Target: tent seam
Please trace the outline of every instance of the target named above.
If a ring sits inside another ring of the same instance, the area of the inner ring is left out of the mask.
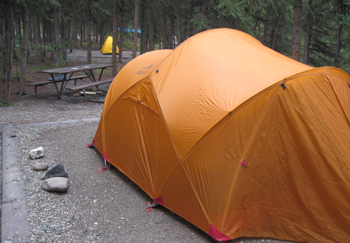
[[[172,138],[167,124],[163,113],[162,110],[161,106],[154,88],[153,82],[151,77],[149,77],[150,83],[151,81],[152,91],[154,96],[156,100],[159,107],[160,112],[159,116],[160,115],[164,122],[169,138],[171,142],[176,155],[179,162],[180,163],[176,166],[175,167],[167,178],[171,178],[174,172],[175,171],[176,171],[179,165],[182,164],[182,161],[179,156]],[[160,189],[158,195],[159,196],[163,190],[166,185],[166,182],[165,182]],[[165,180],[167,181],[169,180]]]
[[[175,172],[179,170],[181,166],[182,167],[189,182],[192,189],[195,194],[195,197],[201,208],[201,210],[205,216],[209,224],[211,223],[210,219],[207,212],[206,211],[202,201],[201,201],[197,191],[194,186],[192,181],[189,176],[188,172],[184,166],[183,162],[180,158],[177,151],[167,124],[163,113],[156,93],[153,84],[151,77],[149,77],[151,83],[155,98],[156,98],[159,108],[161,114],[160,115],[163,119],[166,128],[169,136],[169,138],[172,144],[177,157],[179,163],[175,167],[169,175],[162,186],[159,191],[159,194],[156,195],[158,196],[162,195],[161,194],[167,186],[169,181],[171,181],[171,179],[175,174]],[[165,207],[165,202],[164,205]]]

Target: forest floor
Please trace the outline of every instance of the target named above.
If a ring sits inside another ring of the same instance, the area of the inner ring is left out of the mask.
[[[34,87],[26,87],[26,95],[18,96],[19,81],[15,79],[12,83],[11,105],[7,107],[0,107],[0,125],[11,124],[16,126],[16,135],[18,139],[18,159],[24,179],[30,231],[26,237],[31,242],[213,242],[209,236],[180,217],[163,207],[154,208],[149,214],[144,211],[145,203],[151,199],[141,189],[115,168],[110,169],[101,174],[97,172],[103,165],[103,159],[98,152],[93,149],[87,149],[86,145],[91,142],[95,134],[103,107],[103,102],[106,92],[89,98],[92,102],[82,103],[82,97],[75,97],[73,92],[64,92],[62,100],[58,100],[54,86],[48,85],[38,88],[38,97],[34,97]],[[40,160],[49,164],[60,163],[64,165],[70,178],[70,185],[67,193],[50,193],[40,189],[41,179],[45,172],[37,172],[32,170],[32,165],[36,162],[28,158],[28,151],[40,146],[44,147],[45,157]],[[35,71],[52,68],[53,61],[47,58],[43,64],[38,57],[31,57],[28,63],[26,74],[26,82],[45,80],[46,76]],[[83,52],[75,49],[69,58],[66,66],[85,64]],[[231,242],[281,242],[267,239],[238,239]],[[94,62],[107,61],[108,57],[102,57],[96,53],[92,55]],[[23,242],[19,235],[14,235],[9,240],[13,242]],[[106,70],[104,78],[112,77],[111,70]],[[14,73],[19,72],[18,64],[14,61]],[[0,142],[0,151],[4,148]],[[102,88],[107,92],[108,86]],[[7,134],[1,134],[1,138]]]

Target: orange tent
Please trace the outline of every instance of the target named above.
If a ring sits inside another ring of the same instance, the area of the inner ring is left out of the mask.
[[[240,237],[257,237],[306,242],[350,242],[350,125],[350,77],[340,69],[329,67],[315,68],[299,63],[268,48],[252,37],[239,31],[228,29],[216,29],[203,32],[188,39],[174,50],[162,50],[146,53],[129,62],[115,78],[108,92],[98,128],[93,142],[104,158],[134,181],[155,201],[184,218],[208,234],[214,239],[221,242]]]

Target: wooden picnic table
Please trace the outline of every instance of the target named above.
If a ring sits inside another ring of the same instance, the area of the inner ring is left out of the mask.
[[[75,80],[79,78],[88,77],[92,82],[96,82],[101,81],[102,83],[101,79],[104,69],[114,66],[111,64],[84,64],[86,65],[81,65],[77,66],[60,68],[55,69],[41,70],[36,72],[41,73],[45,73],[51,75],[52,80],[38,83],[31,84],[36,87],[35,85],[42,85],[50,83],[52,83],[55,85],[58,95],[59,100],[61,97],[61,95],[67,84],[69,80]],[[93,70],[97,70],[95,69],[101,69],[98,79],[96,79],[95,74],[94,76]],[[86,74],[84,75],[78,76],[76,77],[72,76],[72,75],[77,72],[83,72]],[[63,75],[63,79],[58,80],[56,75],[60,75],[59,74]],[[59,88],[58,84],[60,83],[62,84]]]

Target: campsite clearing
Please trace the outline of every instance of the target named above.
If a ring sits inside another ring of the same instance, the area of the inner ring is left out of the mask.
[[[84,242],[117,242],[165,242],[213,242],[207,235],[176,215],[161,207],[155,208],[149,214],[144,211],[145,203],[150,200],[144,192],[116,169],[109,170],[100,175],[98,171],[103,165],[103,160],[97,151],[86,148],[87,143],[90,143],[98,125],[99,115],[102,111],[103,103],[93,103],[83,104],[54,99],[41,99],[26,96],[9,107],[1,108],[0,124],[16,124],[19,143],[19,162],[24,174],[27,193],[26,200],[28,206],[30,227],[31,233],[29,237],[35,242],[63,241]],[[67,193],[48,193],[40,189],[40,179],[45,172],[32,172],[31,165],[37,161],[29,160],[27,152],[39,144],[44,146],[46,156],[43,158],[51,165],[58,162],[63,163],[69,175],[71,183]],[[266,239],[248,239],[232,241],[249,243],[266,242],[280,242]],[[34,126],[24,125],[38,123]],[[14,237],[13,242],[19,239]],[[59,110],[60,116],[56,116]]]

